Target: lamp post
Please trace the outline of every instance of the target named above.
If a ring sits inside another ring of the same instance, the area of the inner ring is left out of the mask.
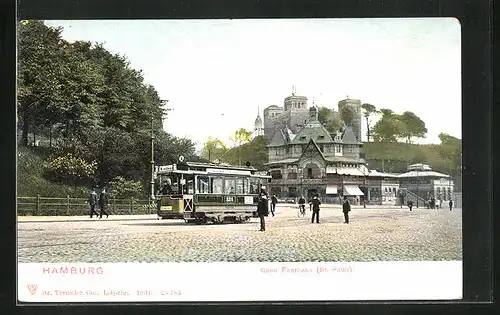
[[[416,171],[416,200],[417,198],[416,203],[416,207],[419,208],[419,194],[418,196],[419,190],[419,184],[418,169]]]
[[[151,120],[151,167],[151,182],[150,180],[151,197],[150,195],[151,200],[155,200],[154,187],[154,167],[155,169],[154,155],[154,117],[152,113]]]

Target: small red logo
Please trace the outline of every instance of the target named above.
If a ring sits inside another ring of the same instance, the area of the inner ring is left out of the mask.
[[[31,295],[34,295],[36,292],[38,288],[38,285],[36,284],[30,284],[32,285],[27,285],[29,292],[30,290]]]

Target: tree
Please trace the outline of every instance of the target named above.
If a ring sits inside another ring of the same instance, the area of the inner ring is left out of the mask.
[[[370,130],[371,126],[370,125],[371,121],[369,119],[371,115],[378,113],[375,106],[371,104],[367,103],[365,103],[361,105],[362,108],[364,113],[363,113],[366,120],[367,132],[367,142],[370,142],[370,137],[371,135]]]
[[[357,114],[356,109],[352,106],[344,104],[339,104],[339,110],[340,118],[345,125],[348,126],[352,126],[354,120]]]
[[[332,110],[324,106],[319,108],[318,115],[318,120],[330,133],[334,133],[340,129],[341,125],[341,123],[339,117],[334,114],[333,110]]]
[[[247,130],[243,128],[239,128],[241,129],[236,130],[231,138],[233,142],[233,148],[237,148],[239,157],[238,161],[238,165],[241,165],[241,161],[240,148],[239,148],[241,145],[250,141],[252,136],[252,132]]]
[[[18,32],[19,36],[18,51],[18,88],[17,93],[19,121],[22,125],[22,130],[21,145],[28,146],[28,133],[32,130],[36,130],[31,125],[36,123],[35,118],[44,114],[44,107],[55,102],[59,97],[59,90],[61,86],[59,80],[58,75],[61,65],[59,45],[61,40],[62,28],[49,28],[41,21],[22,21],[19,25]]]
[[[219,139],[211,137],[209,137],[207,141],[205,143],[202,152],[202,156],[210,161],[216,159],[223,154],[228,150],[227,146]]]
[[[423,138],[427,132],[427,128],[425,126],[425,122],[420,119],[417,115],[412,112],[407,111],[397,117],[402,122],[403,126],[400,136],[406,140],[406,143],[412,143],[412,138],[416,137],[417,138]]]
[[[375,125],[372,130],[374,140],[378,142],[397,142],[397,138],[403,132],[404,128],[403,124],[396,114],[392,110],[388,109],[381,109],[382,117]]]
[[[439,149],[439,154],[444,161],[447,161],[447,164],[451,173],[456,175],[460,174],[461,167],[462,145],[461,141],[462,140],[445,133],[440,133],[439,137],[441,141],[441,145]]]
[[[268,162],[268,153],[267,144],[268,144],[266,136],[259,136],[246,143],[237,148],[237,150],[231,150],[227,151],[223,158],[224,161],[230,164],[235,165],[242,162],[245,164],[249,162],[251,166],[255,168],[260,170],[264,169],[264,164]]]

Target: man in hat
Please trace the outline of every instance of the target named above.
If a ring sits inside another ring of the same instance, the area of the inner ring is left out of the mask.
[[[265,231],[265,219],[264,217],[268,215],[268,210],[269,212],[268,205],[268,195],[266,191],[264,186],[262,186],[261,189],[259,196],[258,208],[257,212],[260,219],[260,230],[258,231]]]
[[[347,196],[344,196],[343,209],[344,216],[345,220],[344,223],[347,224],[349,223],[349,212],[351,211],[351,207],[348,199]]]
[[[99,202],[100,210],[100,214],[99,218],[101,219],[103,214],[107,215],[105,216],[108,217],[109,217],[109,215],[106,211],[107,206],[108,208],[109,202],[109,198],[105,188],[104,188],[101,193],[100,195]]]
[[[313,199],[311,202],[313,214],[312,213],[312,218],[311,223],[314,223],[314,219],[316,218],[316,223],[319,223],[319,214],[321,202],[316,194],[313,198]]]
[[[273,194],[271,198],[271,213],[274,218],[274,214],[277,201],[277,198],[275,194]]]
[[[97,218],[99,214],[97,212],[95,209],[96,204],[97,206],[98,200],[97,195],[94,188],[91,192],[90,194],[88,202],[90,206],[90,218],[93,218],[94,213],[96,217]]]

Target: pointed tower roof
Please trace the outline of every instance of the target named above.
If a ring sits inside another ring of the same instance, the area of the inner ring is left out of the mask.
[[[347,144],[360,144],[360,143],[357,139],[352,128],[353,127],[348,126],[344,128],[344,129],[342,132],[342,141]]]

